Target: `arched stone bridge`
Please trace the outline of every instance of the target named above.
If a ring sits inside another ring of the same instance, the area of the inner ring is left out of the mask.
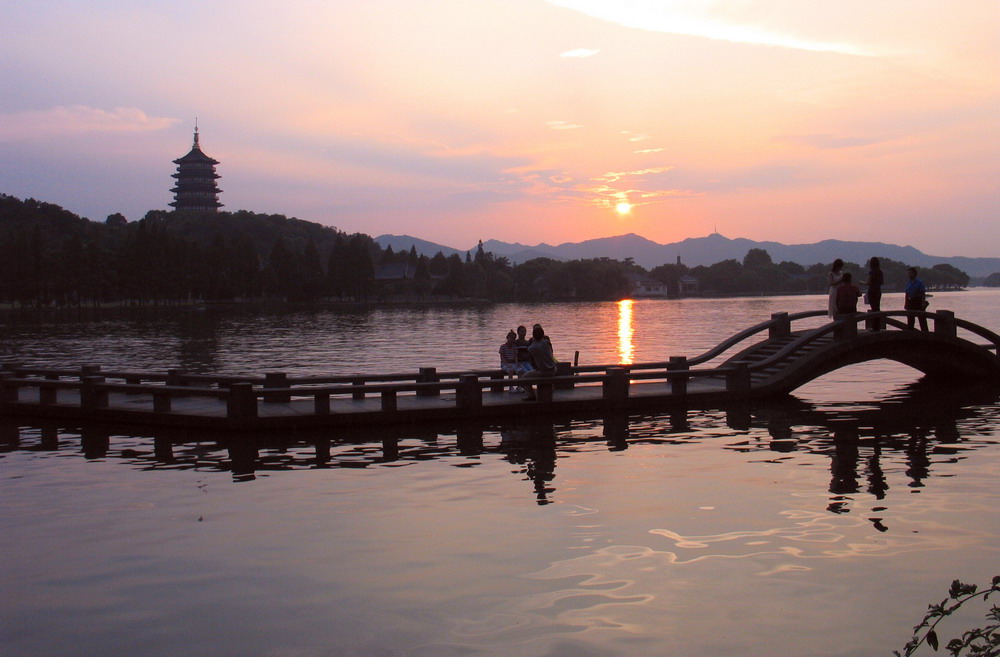
[[[1000,382],[1000,336],[984,327],[956,317],[949,311],[916,313],[905,311],[862,313],[841,318],[810,330],[793,330],[793,322],[824,315],[824,310],[793,314],[777,313],[769,321],[747,330],[721,345],[744,342],[752,335],[768,330],[768,338],[743,349],[723,363],[722,367],[746,368],[753,396],[787,393],[829,372],[852,364],[879,359],[888,359],[910,366],[928,376],[937,378],[984,379]],[[929,331],[909,329],[904,321],[909,315],[924,316],[929,322]]]

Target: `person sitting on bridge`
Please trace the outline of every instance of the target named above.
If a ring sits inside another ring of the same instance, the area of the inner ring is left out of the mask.
[[[522,385],[526,389],[525,401],[532,401],[537,399],[529,379],[538,378],[555,376],[557,368],[550,341],[546,337],[541,325],[535,324],[532,331],[532,339],[529,348],[529,355],[536,368],[521,375]]]
[[[542,340],[547,341],[552,352],[554,356],[554,349],[552,346],[552,342],[550,336],[544,334]],[[533,336],[528,342],[528,347],[536,340]],[[537,323],[533,325],[533,332],[535,328],[541,328],[540,324]],[[537,366],[534,367],[537,369]]]
[[[518,364],[518,374],[520,375],[533,369],[528,351],[530,342],[526,337],[526,333],[527,329],[522,325],[517,326],[517,339],[515,340],[518,350],[518,354],[517,358]]]
[[[852,282],[852,274],[849,272],[844,272],[842,276],[840,284],[836,287],[836,293],[835,297],[837,313],[835,317],[839,317],[847,315],[852,315],[857,313],[857,301],[862,296],[862,292],[859,287]]]
[[[506,342],[499,347],[500,367],[503,374],[513,377],[520,374],[518,366],[518,348],[516,344],[516,333],[512,330],[506,335]],[[510,392],[515,392],[516,386],[510,386]]]
[[[927,300],[926,287],[922,280],[917,277],[917,268],[911,267],[906,271],[909,281],[905,289],[904,309],[910,311],[925,311],[929,304]],[[921,331],[928,332],[928,326],[926,318],[923,315],[918,318],[911,314],[907,319],[908,329],[914,329],[914,320],[919,319]]]

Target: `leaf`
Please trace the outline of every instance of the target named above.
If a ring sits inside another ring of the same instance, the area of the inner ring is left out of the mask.
[[[939,645],[937,636],[935,630],[930,630],[927,635],[927,641],[930,646],[936,651],[938,650],[938,645]]]
[[[977,586],[973,584],[965,584],[956,579],[952,583],[949,592],[949,596],[953,599],[957,599],[964,595],[974,595],[977,589]]]

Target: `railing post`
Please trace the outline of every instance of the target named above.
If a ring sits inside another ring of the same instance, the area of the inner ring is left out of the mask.
[[[124,378],[127,385],[141,385],[142,381],[141,377],[134,376]],[[139,393],[130,391],[125,394],[134,395]]]
[[[730,364],[733,370],[727,374],[727,391],[732,393],[743,394],[749,393],[751,389],[751,379],[747,361],[737,361]]]
[[[686,395],[687,391],[689,376],[685,375],[678,375],[668,379],[672,394],[677,395]],[[686,356],[670,356],[667,368],[668,372],[684,371],[688,370],[687,360]]]
[[[101,365],[83,365],[80,369],[80,377],[81,381],[85,376],[98,375],[101,370]]]
[[[56,386],[43,383],[39,385],[39,403],[43,405],[54,405],[57,401],[57,390]],[[46,376],[46,381],[58,380],[58,376]]]
[[[571,376],[573,373],[571,364],[567,362],[560,362],[562,361],[556,363],[556,376]],[[576,386],[573,381],[565,381],[554,384],[555,387],[561,389],[572,389]]]
[[[365,397],[365,389],[364,391],[365,382],[364,378],[360,377],[356,377],[351,380],[351,385],[356,387],[352,394],[352,400],[363,400]]]
[[[429,383],[440,381],[440,377],[437,375],[435,367],[419,367],[418,382]],[[440,392],[438,389],[418,389],[415,393],[419,396],[439,396]]]
[[[553,392],[554,384],[545,377],[533,380],[536,381],[535,387],[536,398],[539,403],[551,403],[553,400]]]
[[[610,367],[606,369],[606,377],[603,383],[603,398],[607,401],[614,403],[623,403],[629,398],[629,370],[624,367]]]
[[[857,323],[855,315],[852,314],[840,317],[835,320],[836,324],[834,331],[835,338],[839,340],[851,340],[857,338]]]
[[[182,369],[169,369],[167,373],[166,385],[171,386],[182,386],[184,385],[182,377],[184,373]]]
[[[957,326],[955,322],[955,316],[954,312],[946,310],[939,310],[935,312],[934,321],[934,332],[944,337],[956,337],[957,333]]]
[[[490,389],[492,393],[501,393],[504,391],[506,374],[501,370],[497,373],[491,374],[490,379],[494,382],[491,386]]]
[[[19,397],[19,386],[11,381],[15,376],[14,372],[9,371],[0,372],[0,401],[5,402],[17,402]]]
[[[397,394],[395,390],[383,390],[381,393],[381,410],[385,412],[396,411],[397,409]]]
[[[314,413],[317,415],[326,415],[330,414],[330,393],[316,393],[314,396]]]
[[[459,377],[459,383],[456,393],[456,400],[458,408],[469,410],[477,410],[482,408],[482,391],[479,385],[478,376],[474,374],[464,374]]]
[[[264,387],[270,389],[288,389],[288,382],[286,373],[282,372],[272,372],[270,373],[265,373],[265,380]],[[291,395],[286,392],[266,392],[263,397],[265,402],[274,403],[291,402]]]
[[[236,419],[255,418],[258,416],[257,397],[252,384],[248,382],[234,382],[229,385],[229,394],[227,400],[227,417],[231,419]]]
[[[791,332],[791,323],[787,312],[771,313],[772,324],[769,328],[769,339],[773,339],[788,336]]]
[[[80,391],[80,398],[81,408],[89,410],[104,408],[108,407],[108,394],[107,390],[97,389],[98,384],[105,383],[105,378],[101,376],[83,376]]]

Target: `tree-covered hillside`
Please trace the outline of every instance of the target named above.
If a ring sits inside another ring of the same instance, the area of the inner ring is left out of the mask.
[[[497,301],[616,300],[631,296],[635,279],[658,278],[675,295],[682,276],[694,277],[702,294],[758,294],[826,292],[826,264],[807,267],[788,262],[774,263],[764,249],[751,249],[742,261],[730,260],[690,269],[680,264],[664,264],[647,272],[632,261],[601,258],[561,261],[539,257],[513,267],[506,258],[486,251],[481,242],[474,253],[429,256],[379,247],[368,234],[348,234],[330,227],[281,215],[247,212],[182,212],[150,211],[139,221],[129,222],[118,213],[101,222],[89,221],[52,204],[0,194],[0,303],[36,307],[93,304],[157,304],[257,300],[286,301],[407,299],[477,299]],[[929,287],[960,287],[968,284],[969,276],[943,263],[920,272]],[[883,259],[887,291],[905,285],[905,264]],[[866,275],[861,265],[849,263],[846,268],[861,282]]]

